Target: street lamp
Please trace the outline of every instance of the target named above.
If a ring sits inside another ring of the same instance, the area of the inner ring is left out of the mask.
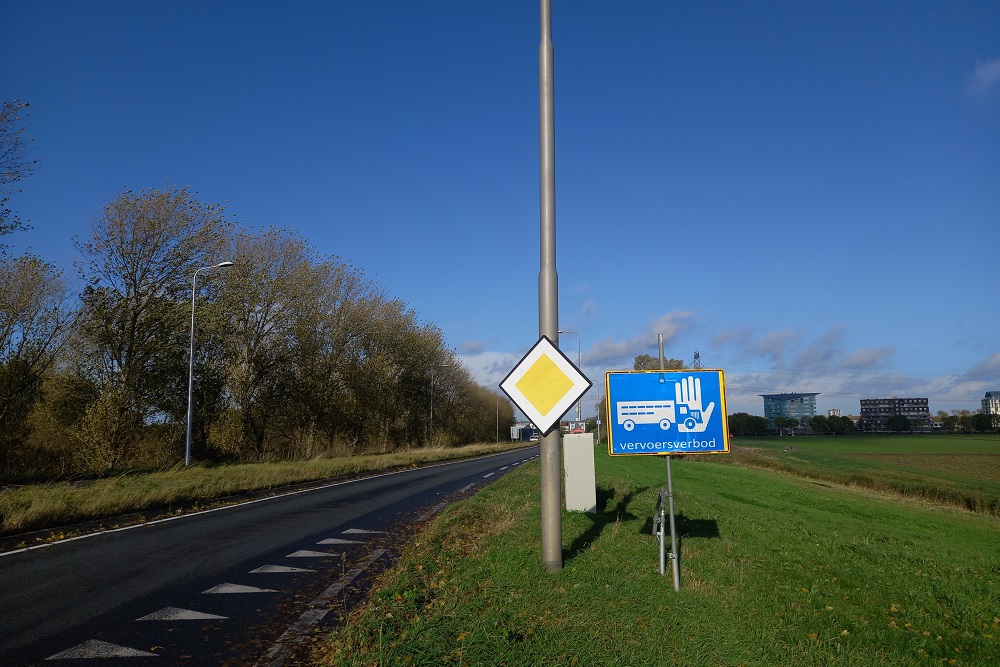
[[[223,268],[233,266],[233,261],[224,261],[215,265],[199,268],[193,273],[192,288],[191,323],[190,336],[189,372],[186,435],[185,462],[185,467],[190,466],[191,450],[192,406],[193,372],[193,364],[195,329],[195,306],[196,284],[197,276],[199,272],[217,268]]]
[[[577,332],[568,330],[559,330],[558,334],[572,334],[576,336],[578,340],[578,359],[577,368],[582,374],[581,361],[581,343],[580,336]],[[582,394],[577,407],[577,419],[578,425],[582,420]]]
[[[435,368],[440,367],[449,367],[454,365],[450,363],[432,364],[431,383],[430,416],[429,425],[429,440],[430,447],[433,447],[433,418],[434,396],[435,385],[434,381],[435,373]]]

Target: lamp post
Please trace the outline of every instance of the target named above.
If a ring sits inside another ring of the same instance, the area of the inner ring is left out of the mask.
[[[433,364],[431,376],[431,390],[430,409],[429,432],[429,441],[430,447],[433,447],[433,420],[434,398],[435,384],[434,380],[435,374],[435,368],[440,367],[448,367],[454,365],[450,363],[443,363],[441,364]]]
[[[576,336],[578,340],[578,360],[577,367],[582,374],[581,361],[581,340],[578,332],[567,330],[559,330],[558,334],[572,334]],[[577,410],[577,421],[578,423],[582,421],[582,396],[581,396],[578,403]]]
[[[539,336],[558,339],[558,278],[556,267],[554,99],[554,52],[551,36],[551,0],[540,0],[541,38],[538,51],[539,75],[540,239],[540,265],[538,277]],[[540,436],[539,446],[541,499],[541,542],[542,560],[548,572],[558,572],[563,567],[561,506],[562,489],[561,468],[561,433],[556,429]]]
[[[217,268],[223,268],[233,266],[233,261],[224,261],[215,265],[199,268],[193,273],[192,286],[191,323],[190,336],[189,367],[188,399],[187,406],[186,440],[185,457],[185,467],[190,466],[191,450],[192,412],[193,374],[193,365],[195,330],[195,307],[196,285],[197,276],[199,272]]]

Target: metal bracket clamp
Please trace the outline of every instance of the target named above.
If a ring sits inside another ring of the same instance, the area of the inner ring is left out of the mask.
[[[652,535],[659,535],[663,533],[664,529],[664,522],[667,493],[662,487],[659,492],[653,514]]]

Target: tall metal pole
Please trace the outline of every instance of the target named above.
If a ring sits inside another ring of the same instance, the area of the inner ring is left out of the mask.
[[[553,48],[551,38],[551,0],[540,0],[541,18],[541,39],[539,49],[540,192],[540,268],[538,282],[539,306],[539,335],[547,337],[558,345],[558,279],[556,269],[555,198],[554,85]],[[562,567],[561,492],[561,434],[558,427],[540,439],[542,560],[549,572],[559,571]]]
[[[667,493],[669,504],[669,521],[671,537],[671,550],[670,557],[672,566],[673,582],[675,591],[680,591],[680,581],[674,508],[674,497],[672,485],[672,459],[671,455],[666,455],[667,485]],[[659,357],[660,369],[665,370],[665,361],[663,345],[663,338],[662,334],[658,334]],[[663,572],[662,563],[661,565],[661,575]]]
[[[195,308],[196,282],[198,273],[204,270],[209,270],[215,268],[221,268],[232,266],[234,262],[228,261],[224,261],[212,266],[198,268],[193,274],[192,285],[191,315],[190,334],[189,365],[189,378],[187,404],[186,442],[185,453],[185,467],[190,466],[191,455],[192,411],[193,379],[193,365],[195,330]]]
[[[599,400],[595,408],[595,422],[597,437],[597,444],[600,444],[601,441],[600,430],[602,415],[599,409],[600,402]]]
[[[576,336],[578,340],[578,360],[577,367],[582,373],[581,341],[581,338],[578,332],[569,330],[560,330],[558,334],[572,334]],[[582,395],[577,403],[577,423],[582,422]]]

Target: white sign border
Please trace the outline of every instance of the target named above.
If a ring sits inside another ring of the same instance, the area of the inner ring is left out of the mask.
[[[556,427],[561,419],[593,384],[547,336],[542,335],[539,339],[501,382],[499,387],[545,436]],[[572,388],[544,415],[538,411],[515,385],[541,356],[548,356],[573,383]]]

